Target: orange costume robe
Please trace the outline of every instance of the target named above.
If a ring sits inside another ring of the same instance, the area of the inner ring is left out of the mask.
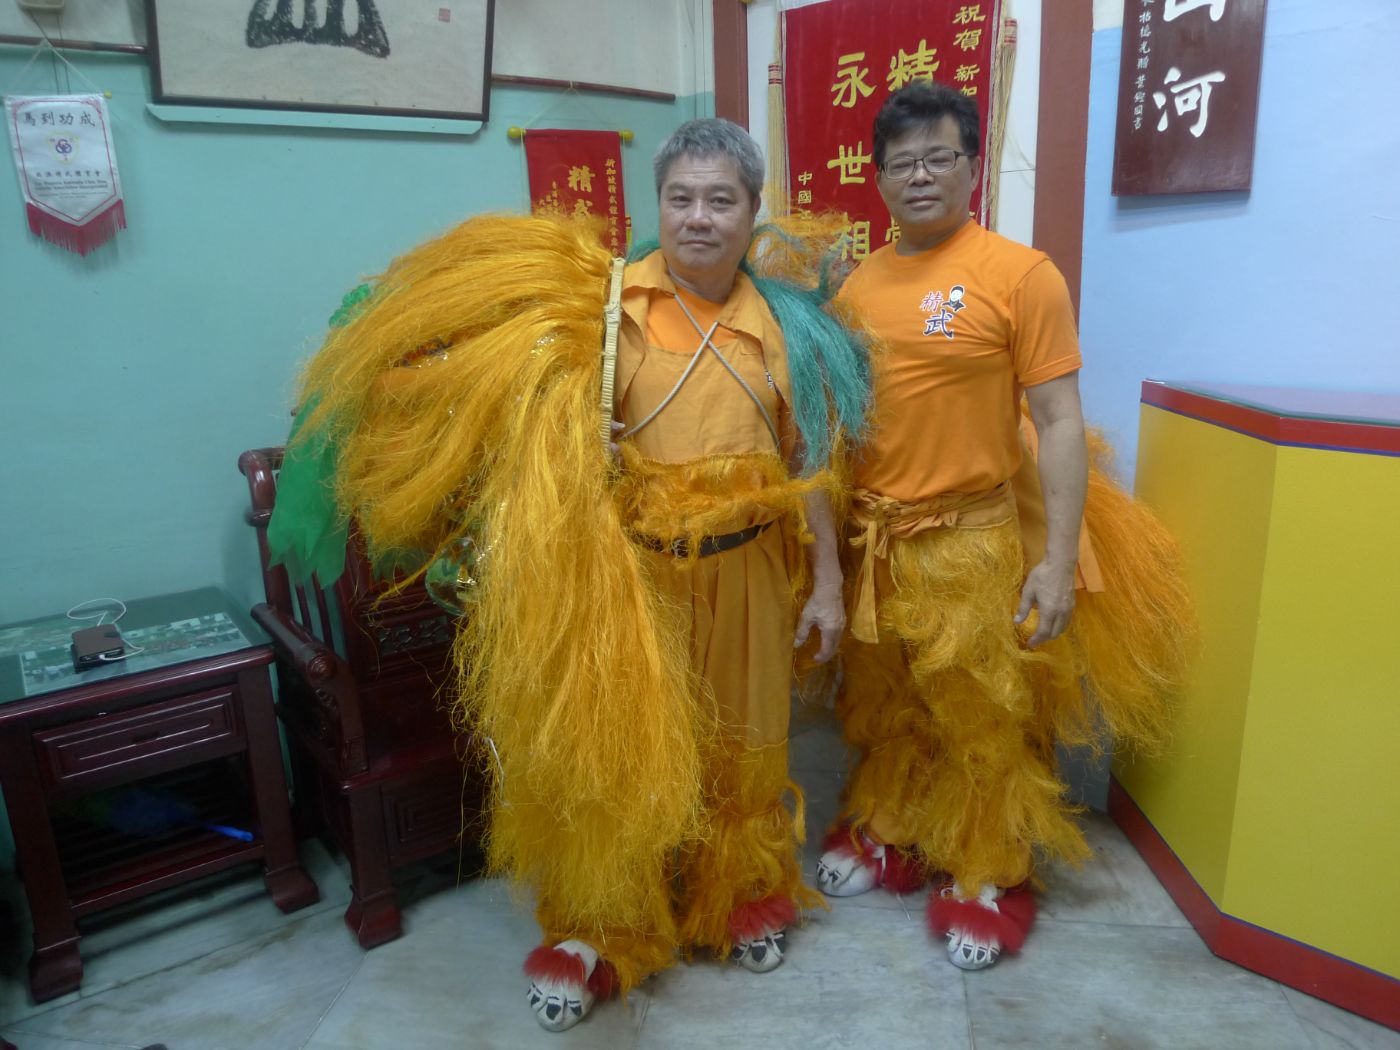
[[[800,545],[800,485],[786,477],[793,441],[787,403],[790,398],[781,331],[749,279],[741,273],[724,305],[677,290],[658,251],[625,272],[615,391],[616,416],[623,424],[624,478],[632,478],[631,529],[644,543],[663,548],[680,536],[724,535],[767,523],[756,537],[732,549],[701,557],[679,557],[668,550],[646,550],[647,581],[665,598],[673,629],[688,639],[700,702],[712,713],[714,734],[702,767],[705,831],[697,841],[678,844],[677,871],[667,875],[677,889],[670,910],[653,909],[649,930],[567,929],[555,922],[552,901],[541,900],[538,914],[548,940],[579,938],[597,946],[602,957],[619,971],[625,988],[670,962],[676,947],[725,951],[763,924],[761,916],[789,913],[818,899],[801,881],[798,850],[801,838],[801,795],[787,774],[787,738],[794,627],[793,570]],[[682,382],[701,339],[677,302],[678,294],[705,331],[718,321],[712,342],[761,403],[762,409],[712,352],[703,350]],[[798,817],[786,802],[791,793]]]
[[[1151,743],[1161,735],[1169,684],[1182,670],[1181,629],[1156,613],[1125,629],[1124,648],[1161,626],[1171,637],[1145,640],[1142,667],[1108,659],[1088,698],[1081,680],[1113,633],[1165,592],[1167,620],[1189,619],[1170,547],[1150,515],[1095,469],[1081,544],[1079,608],[1066,635],[1031,652],[1023,645],[1034,624],[1012,624],[1025,574],[1043,555],[1044,521],[1034,463],[1023,455],[1020,402],[1024,388],[1076,372],[1082,362],[1065,282],[1046,256],[968,222],[936,248],[908,257],[886,247],[865,260],[842,287],[841,298],[861,314],[885,347],[874,361],[876,414],[872,434],[857,460],[846,556],[851,631],[838,714],[859,758],[849,781],[841,819],[916,855],[929,869],[947,872],[972,893],[980,885],[1015,886],[1031,877],[1037,855],[1081,859],[1088,851],[1056,771],[1055,743],[1096,744],[1100,717],[1120,736]],[[1143,564],[1101,523],[1123,522],[1167,551]]]

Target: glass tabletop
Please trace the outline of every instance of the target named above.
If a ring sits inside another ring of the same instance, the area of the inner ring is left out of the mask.
[[[1164,381],[1165,386],[1281,416],[1301,419],[1400,427],[1400,393],[1357,391],[1336,391],[1237,384]]]
[[[126,602],[125,614],[118,603],[105,598],[76,607],[75,619],[62,614],[0,626],[0,704],[242,650],[268,642],[263,631],[217,588],[204,588]],[[74,630],[115,623],[128,654],[123,658],[80,671],[75,670],[70,648]]]

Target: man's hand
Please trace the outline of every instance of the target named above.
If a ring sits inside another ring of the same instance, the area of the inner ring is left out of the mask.
[[[1059,637],[1069,625],[1075,604],[1075,564],[1071,563],[1066,567],[1053,565],[1043,560],[1028,575],[1022,590],[1020,604],[1013,621],[1018,625],[1025,621],[1033,607],[1038,609],[1039,617],[1036,629],[1028,640],[1028,646],[1032,648]]]
[[[805,644],[813,628],[820,629],[821,645],[814,658],[816,663],[824,663],[830,660],[835,654],[846,624],[846,619],[841,586],[837,585],[817,586],[805,604],[797,626],[794,644],[795,649]]]

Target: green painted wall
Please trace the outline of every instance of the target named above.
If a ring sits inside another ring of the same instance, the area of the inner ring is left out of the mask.
[[[709,94],[661,102],[523,88],[493,90],[490,123],[471,137],[333,129],[162,123],[145,110],[151,93],[147,67],[140,58],[71,54],[82,74],[113,94],[110,106],[130,228],[84,259],[29,234],[14,171],[0,175],[0,431],[7,453],[0,461],[0,623],[50,614],[94,597],[132,598],[214,583],[247,606],[262,598],[253,538],[242,518],[247,493],[235,462],[243,449],[282,443],[299,365],[315,348],[342,293],[404,250],[475,212],[523,210],[527,203],[523,148],[505,135],[508,126],[632,128],[637,138],[622,150],[627,203],[638,238],[653,235],[657,215],[649,163],[656,146],[679,121],[714,112]],[[64,69],[49,56],[39,60],[13,89],[29,51],[0,45],[0,84],[25,95],[69,89]],[[0,826],[0,866],[10,866],[12,847]]]

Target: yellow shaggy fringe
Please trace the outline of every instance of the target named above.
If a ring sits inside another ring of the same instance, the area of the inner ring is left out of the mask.
[[[880,632],[890,642],[849,645],[847,687],[837,706],[849,740],[864,752],[847,792],[845,819],[866,825],[898,846],[917,846],[932,868],[949,872],[963,885],[1016,885],[1030,877],[1034,852],[1079,861],[1089,853],[1054,769],[1053,731],[1059,707],[1077,702],[1079,668],[1072,645],[1064,638],[1031,652],[1022,645],[1031,625],[1011,629],[1023,573],[1019,534],[1014,522],[990,528],[934,529],[893,546],[890,568],[897,596],[882,602]],[[898,642],[901,638],[910,658],[905,671]]]
[[[530,884],[555,910],[550,927],[651,932],[665,903],[664,874],[675,846],[702,836],[700,756],[709,746],[685,639],[669,627],[610,491],[612,468],[597,435],[599,352],[609,259],[590,229],[543,218],[481,217],[407,254],[391,264],[362,313],[332,335],[306,375],[307,394],[320,398],[318,413],[338,427],[342,449],[337,494],[343,511],[355,517],[374,555],[432,551],[478,527],[486,548],[477,600],[458,630],[456,720],[482,739],[494,817],[487,840],[490,866]],[[436,340],[443,345],[418,368],[397,367]]]
[[[1031,876],[1036,858],[1084,859],[1089,852],[1056,772],[1055,743],[1101,749],[1105,740],[1142,749],[1160,748],[1169,728],[1172,696],[1182,686],[1195,636],[1195,622],[1175,543],[1153,513],[1112,481],[1110,450],[1100,433],[1089,431],[1091,466],[1085,518],[1104,580],[1104,591],[1080,594],[1067,635],[1032,651],[1023,647],[1036,619],[1011,627],[1026,569],[1017,527],[936,529],[893,544],[880,620],[881,645],[848,645],[846,688],[837,705],[847,737],[863,754],[848,789],[843,819],[869,827],[896,845],[917,846],[932,868],[950,872],[963,885],[1017,885]]]
[[[333,333],[306,373],[302,402],[317,404],[306,432],[329,426],[339,452],[336,495],[341,511],[356,521],[373,558],[424,566],[434,553],[469,533],[478,547],[477,588],[457,634],[454,718],[477,738],[490,796],[489,866],[534,889],[546,939],[580,938],[598,946],[626,988],[668,964],[685,941],[726,949],[728,912],[752,889],[814,902],[800,886],[784,763],[743,762],[728,772],[710,698],[690,663],[689,636],[648,577],[652,560],[630,535],[691,540],[781,518],[795,580],[800,580],[805,495],[836,486],[831,473],[794,481],[777,455],[722,457],[679,465],[649,463],[625,447],[622,471],[611,463],[597,434],[602,316],[610,260],[591,229],[550,218],[477,217],[394,261],[357,314]],[[689,895],[678,918],[678,879]]]
[[[1104,582],[1104,591],[1081,596],[1072,621],[1073,638],[1085,656],[1087,692],[1113,742],[1145,753],[1157,752],[1165,743],[1172,712],[1172,698],[1181,690],[1197,640],[1197,624],[1176,541],[1151,510],[1113,482],[1112,450],[1101,434],[1091,428],[1088,433],[1091,466],[1084,521],[1096,552]],[[1060,729],[1067,742],[1097,744],[1102,732],[1082,740],[1066,725]]]
[[[727,533],[746,527],[752,521],[766,521],[788,516],[801,521],[805,516],[804,499],[810,492],[834,489],[834,475],[824,471],[810,477],[790,477],[787,465],[773,452],[713,456],[704,460],[681,463],[663,463],[642,458],[629,443],[622,446],[625,469],[614,492],[623,515],[637,532],[661,540],[681,539],[691,544],[702,537]]]
[[[712,815],[711,833],[705,841],[694,844],[683,852],[678,882],[681,904],[680,941],[687,948],[709,948],[723,958],[733,946],[729,928],[730,917],[741,906],[770,897],[788,898],[801,908],[826,907],[822,895],[803,884],[799,846],[805,839],[805,809],[801,789],[789,779],[786,743],[755,749],[724,748],[707,788],[707,806]],[[786,804],[785,795],[792,798],[792,810]]]

